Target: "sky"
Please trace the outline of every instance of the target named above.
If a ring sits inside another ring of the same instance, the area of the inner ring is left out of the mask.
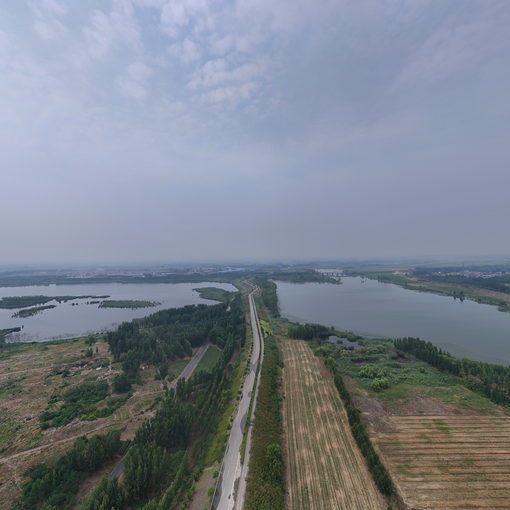
[[[510,1],[504,0],[99,0],[1,0],[0,13],[0,263],[22,263],[312,259],[407,256],[510,254],[510,31]]]

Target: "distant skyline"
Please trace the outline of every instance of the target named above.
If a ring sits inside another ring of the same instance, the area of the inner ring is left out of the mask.
[[[91,0],[83,3],[59,0],[4,0],[0,6],[0,264],[85,264],[228,261],[287,261],[395,258],[456,258],[510,254],[509,218],[510,162],[510,3],[506,0],[281,0]]]

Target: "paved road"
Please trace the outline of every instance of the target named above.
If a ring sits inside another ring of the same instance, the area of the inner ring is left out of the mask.
[[[249,451],[247,446],[243,465],[241,462],[241,448],[244,430],[248,414],[252,392],[255,386],[259,361],[262,351],[262,337],[252,292],[249,296],[250,314],[253,336],[253,349],[249,367],[236,415],[234,419],[217,483],[210,509],[215,510],[242,510],[244,502],[244,492],[249,459]],[[252,414],[255,408],[256,399],[254,398]]]
[[[210,345],[209,341],[200,347],[190,361],[183,370],[177,378],[170,384],[170,388],[175,387],[178,381],[183,378],[187,380],[190,378],[206,351]],[[109,475],[109,479],[119,478],[124,471],[127,452],[119,461],[115,466]]]

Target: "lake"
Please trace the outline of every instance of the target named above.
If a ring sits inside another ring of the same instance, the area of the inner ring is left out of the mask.
[[[355,277],[343,277],[341,285],[318,283],[297,284],[284,282],[277,282],[280,309],[283,316],[298,322],[314,322],[368,336],[400,337],[409,336],[419,337],[447,350],[455,356],[496,363],[510,364],[510,314],[498,311],[496,307],[468,301],[455,300],[451,297],[409,290],[396,285]]]
[[[115,329],[120,323],[151,314],[159,310],[193,304],[214,304],[214,301],[202,299],[193,289],[212,286],[235,292],[235,287],[229,284],[203,282],[172,284],[140,283],[126,284],[118,283],[9,287],[0,287],[0,297],[39,295],[52,296],[109,295],[111,300],[144,300],[162,303],[158,306],[138,309],[99,308],[99,304],[86,304],[91,298],[74,300],[59,304],[53,300],[46,305],[56,305],[56,308],[46,310],[33,316],[25,318],[15,318],[11,316],[20,309],[0,309],[0,329],[4,329],[23,326],[21,333],[13,333],[7,337],[7,342],[20,341],[41,341],[75,337]]]

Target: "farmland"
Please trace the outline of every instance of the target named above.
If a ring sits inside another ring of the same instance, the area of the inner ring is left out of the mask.
[[[399,508],[418,510],[489,509],[510,508],[510,488],[507,483],[510,472],[510,411],[507,406],[498,405],[485,396],[480,388],[477,393],[467,387],[475,377],[467,379],[439,370],[395,346],[400,344],[378,339],[358,339],[363,347],[356,351],[349,351],[342,346],[333,346],[327,343],[312,343],[342,377],[356,408],[360,409],[362,420],[383,463],[390,473],[402,504]],[[485,373],[490,374],[490,370],[485,366]]]
[[[410,508],[423,509],[510,509],[510,420],[507,416],[445,415],[426,415],[390,416],[386,422],[386,430],[377,434],[377,443],[386,461],[386,465],[392,470],[394,479],[400,488],[403,497]]]
[[[287,507],[296,510],[329,508],[355,510],[380,510],[384,507],[383,502],[374,485],[365,463],[352,436],[343,405],[331,377],[319,359],[315,357],[308,344],[303,341],[283,339],[281,343],[284,368],[284,418],[287,435],[286,453],[287,457],[287,486],[288,494]]]

